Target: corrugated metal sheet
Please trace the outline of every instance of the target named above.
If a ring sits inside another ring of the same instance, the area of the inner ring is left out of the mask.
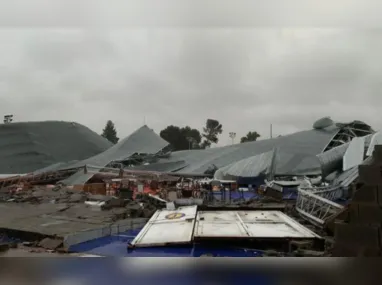
[[[215,174],[215,179],[230,179],[233,177],[257,177],[262,173],[267,175],[273,173],[280,175],[290,175],[288,174],[297,175],[295,174],[304,175],[317,175],[321,174],[321,166],[316,156],[304,154],[292,154],[283,152],[279,150],[281,148],[275,148],[274,150],[244,159],[230,164],[217,170]]]
[[[263,153],[256,156],[253,156],[228,165],[224,167],[217,170],[215,174],[214,178],[219,180],[227,178],[227,176],[242,177],[256,177],[263,173],[268,174],[268,171],[272,163],[272,159],[274,155],[274,150],[269,152]]]
[[[105,166],[112,161],[119,161],[124,160],[128,158],[135,153],[139,153],[156,154],[164,148],[170,144],[164,140],[151,129],[150,130],[147,126],[143,126],[129,136],[125,138],[110,148],[100,154],[87,159],[80,162],[82,164],[86,164],[100,166]]]
[[[203,212],[199,211],[196,219],[194,235],[195,238],[229,237],[246,238],[315,238],[319,236],[279,211],[207,211]]]
[[[321,175],[321,165],[318,159],[315,155],[296,153],[287,153],[280,151],[277,158],[276,165],[276,174],[279,175]]]
[[[310,169],[314,169],[315,173],[320,172],[320,167],[318,159],[311,157],[320,153],[338,131],[336,127],[322,130],[314,130],[304,131],[271,139],[262,140],[222,147],[203,150],[190,150],[173,152],[169,159],[161,159],[160,162],[166,162],[185,161],[187,166],[177,172],[193,173],[197,174],[204,173],[211,165],[215,165],[219,168],[224,167],[232,163],[271,151],[275,148],[280,148],[280,158],[277,160],[282,163],[278,163],[276,169],[276,174],[280,173],[291,172],[295,170]]]
[[[348,147],[343,157],[343,171],[346,171],[362,163],[364,159],[365,145],[365,138],[361,137],[355,137],[357,138],[353,138]]]
[[[321,130],[313,129],[271,139],[264,140],[202,150],[189,150],[173,152],[169,158],[162,158],[155,164],[137,167],[137,169],[175,172],[193,174],[204,174],[212,165],[221,168],[228,167],[217,174],[221,175],[225,172],[234,175],[254,175],[262,171],[263,166],[269,164],[268,153],[278,148],[276,159],[274,175],[320,175],[324,172],[328,174],[341,167],[342,158],[349,144],[342,145],[322,154],[322,151],[328,144],[340,128],[332,126]],[[114,160],[122,160],[137,152],[156,153],[168,145],[165,141],[145,126],[127,138],[103,153],[79,163],[103,166]],[[70,184],[81,184],[87,181],[91,176],[78,173],[66,181]],[[229,167],[230,171],[226,172]]]
[[[44,122],[17,122],[9,124],[0,124],[0,173],[29,173],[56,163],[74,160],[82,160],[98,154],[113,146],[110,142],[88,128],[78,123],[57,121],[46,121]]]

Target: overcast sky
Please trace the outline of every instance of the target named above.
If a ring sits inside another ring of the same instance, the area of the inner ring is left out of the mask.
[[[51,5],[52,1],[39,1],[23,10],[17,9],[22,5],[0,0],[0,114],[14,114],[16,121],[57,120],[77,121],[100,133],[107,119],[114,120],[120,137],[124,137],[142,125],[144,121],[157,132],[168,125],[190,126],[201,130],[207,118],[217,119],[223,124],[222,145],[229,143],[228,132],[235,131],[239,137],[250,131],[258,131],[264,138],[269,136],[269,124],[273,124],[274,134],[284,134],[310,128],[315,120],[328,115],[337,121],[362,120],[381,130],[382,96],[382,66],[381,62],[382,29],[307,27],[288,28],[282,25],[266,26],[234,25],[181,25],[181,13],[169,12],[176,19],[172,25],[157,27],[151,22],[139,22],[134,9],[118,1],[109,9],[95,1],[91,4],[84,0],[80,6],[69,0]],[[134,25],[124,25],[116,20],[124,18],[122,11],[136,17]],[[342,18],[351,21],[356,13],[349,13]]]

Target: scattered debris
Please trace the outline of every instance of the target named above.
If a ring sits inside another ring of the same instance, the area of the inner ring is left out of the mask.
[[[62,246],[63,244],[63,240],[59,239],[46,238],[44,239],[38,243],[38,246],[43,248],[46,249],[51,250],[55,250]]]
[[[26,174],[0,175],[0,205],[8,215],[0,219],[1,232],[22,238],[19,246],[30,247],[32,251],[68,252],[63,245],[66,237],[77,232],[97,230],[104,225],[112,234],[112,227],[122,220],[139,218],[150,219],[160,209],[177,212],[180,207],[194,206],[204,213],[215,212],[222,216],[243,211],[258,211],[278,213],[291,223],[307,232],[324,237],[326,251],[315,251],[312,241],[291,240],[281,237],[288,243],[285,252],[275,249],[266,250],[263,256],[327,256],[331,253],[338,256],[377,256],[382,254],[379,236],[381,229],[379,220],[382,194],[378,192],[378,185],[382,185],[379,166],[382,152],[373,130],[365,123],[357,121],[341,125],[326,118],[315,123],[313,130],[276,138],[271,141],[259,141],[221,148],[185,151],[172,156],[168,143],[146,126],[141,128],[104,152],[107,147],[92,154],[86,159],[75,150],[76,155],[65,155],[70,159],[79,159],[68,163],[55,162],[52,166],[42,165],[40,170],[20,171],[43,163],[34,161],[18,168],[12,164],[13,171]],[[18,243],[5,240],[0,245],[0,251],[6,251]],[[354,194],[353,202],[344,206],[341,201],[347,199]],[[29,127],[25,124],[10,124],[3,128],[18,127]],[[207,218],[198,219],[198,225],[208,225]],[[187,227],[196,218],[188,217],[183,225]],[[206,236],[206,230],[199,229],[198,239]],[[210,233],[220,238],[218,226]],[[374,148],[372,163],[367,157]],[[355,192],[353,188],[356,182],[360,183]],[[102,141],[95,143],[102,148]],[[261,227],[268,227],[264,221]],[[355,238],[362,231],[362,237]],[[39,123],[46,126],[50,123]]]

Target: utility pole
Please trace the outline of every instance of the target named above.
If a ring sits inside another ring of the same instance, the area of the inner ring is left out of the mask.
[[[236,133],[234,132],[230,132],[229,134],[229,138],[230,137],[232,141],[232,146],[234,144],[234,140],[236,136]]]
[[[271,123],[270,126],[270,138],[273,138],[273,129],[272,131],[273,127]]]

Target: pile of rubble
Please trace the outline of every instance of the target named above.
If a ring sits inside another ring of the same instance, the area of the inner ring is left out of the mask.
[[[127,218],[140,218],[138,217],[150,218],[157,209],[165,206],[163,202],[159,202],[147,195],[138,195],[135,200],[126,199],[103,195],[94,195],[90,193],[69,188],[70,187],[57,186],[52,188],[43,186],[36,186],[25,191],[13,192],[6,189],[0,190],[0,202],[7,203],[7,204],[14,203],[43,204],[47,203],[54,204],[67,205],[68,208],[76,204],[84,204],[86,207],[94,209],[98,208],[105,211],[117,208],[122,208],[125,212]]]
[[[17,247],[27,248],[31,252],[51,251],[60,252],[66,252],[67,248],[63,246],[66,237],[84,231],[102,229],[137,220],[146,220],[152,216],[157,209],[165,207],[166,201],[144,194],[138,195],[134,200],[104,195],[96,195],[62,186],[51,187],[35,186],[31,189],[15,192],[5,188],[0,191],[0,207],[6,215],[0,218],[0,252]]]
[[[359,184],[355,192],[352,200],[348,206],[339,216],[335,224],[335,242],[333,250],[333,255],[343,257],[354,257],[358,256],[377,257],[382,256],[382,173],[382,145],[376,145],[373,154],[373,158],[370,163],[359,166]]]

